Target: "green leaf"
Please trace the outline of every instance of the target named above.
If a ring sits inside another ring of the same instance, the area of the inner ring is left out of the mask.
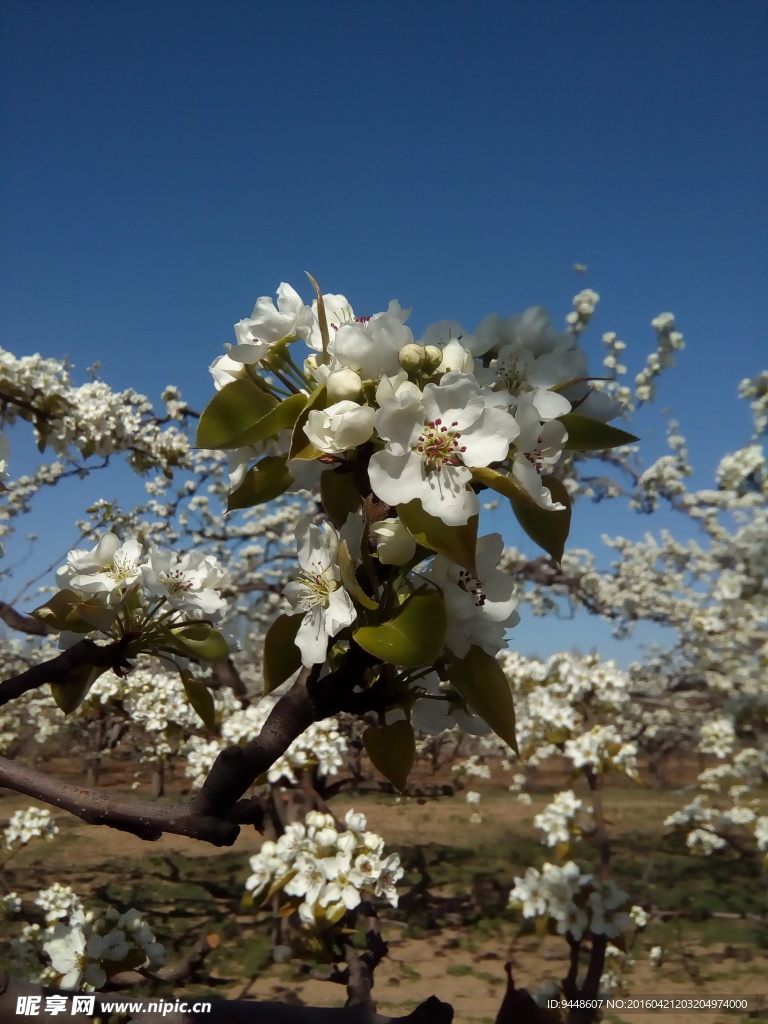
[[[77,708],[87,695],[92,685],[108,669],[103,667],[96,667],[89,665],[82,665],[72,670],[64,677],[56,682],[51,682],[50,687],[52,695],[57,705],[64,714],[69,714]]]
[[[310,280],[316,293],[317,301],[317,316],[322,340],[323,354],[327,354],[330,341],[327,319],[322,292],[315,278],[309,272],[305,272]]]
[[[473,645],[465,659],[454,661],[449,668],[449,680],[465,701],[470,709],[479,716],[519,755],[515,729],[515,715],[513,698],[509,683],[498,661],[478,646]]]
[[[553,476],[542,476],[542,483],[550,490],[553,500],[566,506],[562,511],[549,510],[538,507],[531,510],[530,506],[511,501],[512,509],[518,521],[528,536],[560,564],[569,533],[571,518],[571,503],[569,494],[564,484]]]
[[[283,430],[293,426],[306,405],[307,396],[303,394],[295,394],[283,400],[274,408],[250,427],[234,438],[227,444],[226,448],[239,448],[254,444],[273,436]]]
[[[416,747],[413,729],[409,721],[403,719],[379,728],[368,728],[363,734],[363,741],[367,754],[375,768],[391,782],[401,793],[405,791],[408,777],[415,761]]]
[[[227,660],[230,653],[226,642],[221,634],[210,626],[203,623],[194,623],[170,630],[174,641],[174,645],[181,648],[181,653],[188,657],[215,662],[222,662]]]
[[[568,431],[568,438],[564,445],[566,450],[589,451],[601,451],[637,442],[639,438],[621,429],[577,413],[569,413],[558,418]]]
[[[213,696],[210,690],[203,682],[196,678],[187,670],[182,670],[180,674],[185,692],[190,704],[208,730],[213,731],[216,723],[215,714],[215,706]]]
[[[287,466],[286,456],[265,456],[245,474],[242,485],[228,495],[227,512],[256,506],[270,501],[282,494],[291,486],[295,478]]]
[[[296,635],[303,619],[303,614],[281,614],[271,625],[265,637],[263,668],[265,694],[270,692],[280,685],[301,667],[301,653],[295,642]]]
[[[350,552],[347,540],[340,540],[337,555],[342,583],[345,589],[357,603],[370,610],[376,610],[379,606],[378,602],[367,594],[358,583],[355,572],[355,564]]]
[[[306,401],[306,405],[299,415],[294,426],[288,458],[313,459],[323,454],[311,444],[304,433],[303,428],[311,411],[324,408],[327,398],[326,386],[322,384],[317,386]]]
[[[396,665],[411,668],[434,664],[443,649],[446,627],[446,613],[442,595],[433,589],[428,592],[416,594],[409,599],[395,618],[381,625],[361,627],[354,633],[354,639],[364,650],[383,661]]]
[[[397,509],[399,517],[412,537],[421,545],[450,559],[476,576],[476,549],[479,515],[470,516],[467,524],[462,526],[448,526],[439,518],[426,513],[419,499],[414,499],[407,503],[398,505]]]
[[[57,631],[67,630],[74,632],[86,633],[96,629],[106,632],[112,625],[117,615],[116,609],[109,608],[95,597],[85,601],[82,595],[70,590],[62,590],[53,595],[49,600],[31,613],[36,618]]]
[[[323,508],[337,528],[341,528],[349,515],[357,511],[361,503],[361,498],[354,481],[353,473],[347,472],[341,472],[337,469],[323,471],[320,478],[320,491]]]
[[[472,477],[477,482],[485,485],[506,497],[511,501],[534,508],[538,508],[535,501],[525,488],[512,477],[488,467],[471,468]]]
[[[218,391],[201,415],[196,432],[196,447],[221,450],[240,446],[233,443],[238,437],[265,417],[277,404],[277,399],[269,395],[248,379],[239,379],[228,384]]]

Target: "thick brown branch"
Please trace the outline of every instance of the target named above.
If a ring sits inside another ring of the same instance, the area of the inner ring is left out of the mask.
[[[65,681],[68,674],[74,670],[87,665],[123,672],[131,667],[124,657],[125,638],[105,646],[100,646],[90,639],[84,639],[54,658],[36,665],[24,672],[0,683],[0,707],[28,691],[40,687],[46,684]]]
[[[55,631],[45,623],[30,615],[19,612],[8,603],[0,601],[0,619],[13,629],[30,635],[43,636],[49,635]]]
[[[104,825],[131,833],[145,840],[158,840],[165,832],[199,839],[220,847],[232,845],[239,834],[237,820],[243,821],[242,807],[237,805],[231,809],[231,817],[207,815],[194,812],[188,803],[168,806],[118,796],[53,778],[37,770],[0,757],[0,785],[68,811],[92,825]]]

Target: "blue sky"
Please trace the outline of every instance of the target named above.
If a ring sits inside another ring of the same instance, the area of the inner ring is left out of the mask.
[[[764,57],[768,4],[693,0],[356,0],[131,0],[17,0],[2,6],[0,56],[0,344],[18,354],[70,355],[82,372],[96,360],[114,388],[134,387],[157,400],[164,385],[177,382],[192,405],[201,409],[212,392],[207,366],[233,336],[231,325],[286,279],[309,296],[302,272],[310,269],[326,290],[345,292],[359,313],[379,311],[392,296],[411,307],[415,333],[436,319],[456,318],[470,330],[488,311],[508,315],[540,302],[561,322],[575,292],[587,284],[603,296],[585,345],[599,368],[602,332],[615,329],[627,343],[630,375],[640,370],[653,339],[649,321],[659,312],[673,310],[689,346],[660,386],[656,408],[671,407],[688,439],[698,485],[706,485],[721,454],[746,444],[751,429],[746,404],[737,401],[737,383],[765,366],[768,252],[765,209],[768,67]],[[547,653],[574,643],[616,654],[604,628],[577,620],[569,628],[536,621],[517,628],[515,642],[524,653]],[[31,524],[48,532],[40,550],[1,592],[12,596],[20,580],[68,542],[81,501],[74,486],[59,496],[56,539],[50,538],[50,515]],[[591,546],[604,529],[634,537],[654,522],[580,506],[574,543]],[[647,457],[659,454],[663,431],[659,415],[637,420]],[[119,494],[122,477],[102,478],[84,489],[92,496]],[[525,545],[516,523],[503,530],[510,543]],[[575,261],[589,266],[585,280],[572,271]],[[635,646],[624,644],[622,662],[634,656]]]

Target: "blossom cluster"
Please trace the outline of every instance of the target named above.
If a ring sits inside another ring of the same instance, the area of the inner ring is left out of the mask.
[[[561,844],[567,844],[581,837],[581,832],[575,821],[583,805],[581,800],[577,798],[571,789],[557,794],[552,802],[541,812],[534,817],[534,826],[544,833],[544,841],[547,846],[555,847]],[[584,813],[592,810],[588,807]]]
[[[43,838],[50,842],[59,831],[49,810],[34,806],[16,811],[11,817],[4,831],[3,844],[6,850],[14,852],[27,844],[34,838]]]
[[[323,386],[329,405],[310,410],[304,432],[318,454],[337,462],[369,441],[377,448],[368,465],[373,491],[391,507],[419,498],[426,511],[453,525],[463,524],[480,509],[475,492],[469,487],[471,468],[507,463],[514,478],[543,509],[559,507],[541,481],[541,473],[558,462],[568,431],[557,420],[579,403],[579,413],[604,422],[618,414],[617,404],[580,383],[587,377],[586,358],[572,333],[557,334],[542,306],[510,318],[486,317],[471,334],[454,321],[442,321],[429,326],[417,343],[405,322],[409,313],[392,300],[387,311],[370,316],[357,316],[344,295],[323,295],[324,313],[332,333],[324,339],[317,300],[309,307],[289,284],[279,285],[277,308],[270,298],[259,298],[251,318],[235,325],[238,343],[213,362],[211,370],[218,389],[261,371],[278,373],[290,393]],[[287,343],[301,339],[312,351],[300,370],[287,352]]]
[[[40,891],[33,901],[45,914],[45,926],[35,923],[24,926],[21,936],[11,942],[12,968],[22,976],[40,983],[77,991],[91,991],[103,988],[109,978],[123,970],[141,968],[153,971],[164,963],[165,951],[139,913],[134,908],[121,913],[115,909],[87,909],[69,887],[55,883],[50,889]],[[18,901],[14,907],[17,913],[22,909]]]
[[[398,854],[394,853],[384,856],[384,839],[368,830],[365,815],[349,810],[345,817],[346,831],[339,831],[333,816],[310,810],[303,822],[290,823],[276,842],[265,841],[259,852],[250,859],[251,874],[245,885],[255,902],[263,902],[277,892],[283,892],[304,926],[321,930],[340,921],[346,912],[356,909],[364,898],[380,897],[396,907],[398,902],[396,885],[403,875]]]
[[[124,541],[111,532],[101,536],[92,550],[72,550],[56,573],[57,593],[33,614],[60,633],[59,645],[67,648],[87,634],[95,631],[123,642],[126,657],[134,657],[143,652],[168,655],[173,660],[224,660],[228,653],[226,641],[210,624],[223,616],[228,604],[219,592],[227,580],[227,574],[212,555],[196,550],[181,554],[152,548],[147,552],[134,536]]]
[[[347,748],[347,739],[339,732],[337,720],[330,718],[311,724],[267,770],[266,777],[269,783],[285,782],[296,783],[301,772],[316,765],[320,776],[327,776],[339,771],[343,764]],[[268,695],[256,704],[243,709],[231,709],[222,720],[220,738],[211,740],[198,736],[190,736],[184,745],[185,772],[197,787],[202,785],[214,761],[225,746],[240,745],[258,736],[277,699]]]
[[[522,911],[524,918],[547,917],[555,922],[555,931],[578,941],[588,933],[615,938],[632,926],[632,919],[624,908],[628,903],[628,895],[617,887],[614,882],[593,880],[591,875],[582,873],[576,862],[569,861],[562,866],[546,862],[540,871],[532,867],[528,868],[524,876],[515,878],[515,885],[509,896],[510,905]]]

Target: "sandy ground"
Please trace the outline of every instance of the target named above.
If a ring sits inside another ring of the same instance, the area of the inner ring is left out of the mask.
[[[403,1014],[432,994],[454,1005],[456,1024],[493,1023],[505,990],[504,962],[511,961],[517,985],[536,991],[548,981],[562,978],[567,971],[566,946],[559,937],[549,937],[540,942],[531,936],[517,937],[511,924],[496,935],[473,935],[470,928],[443,929],[418,939],[403,937],[404,922],[388,921],[384,915],[382,929],[391,951],[377,971],[375,993],[380,1013]],[[690,943],[671,953],[660,969],[652,970],[643,952],[626,975],[621,996],[735,997],[762,996],[762,1006],[768,1008],[768,951],[715,943],[704,948]],[[64,812],[54,812],[64,835],[68,835],[67,859],[81,871],[118,856],[138,860],[147,855],[214,857],[226,852],[183,837],[167,836],[152,844],[109,828],[93,829]],[[468,812],[460,797],[421,804],[415,801],[365,804],[370,827],[386,836],[388,843],[442,843],[455,843],[459,829],[465,846]],[[289,965],[274,966],[221,992],[229,998],[267,999],[321,1006],[343,1006],[344,994],[340,986],[304,979],[299,981]],[[493,834],[498,840],[500,819],[510,834],[532,833],[531,821],[539,806],[525,807],[497,790],[484,798],[480,808],[485,820],[472,831],[473,842],[480,844]],[[614,829],[648,826],[648,792],[625,788],[607,791],[607,809]],[[608,1014],[608,1020],[625,1020],[632,1024],[661,1019],[686,1024],[696,1021],[733,1021],[750,1019],[746,1013],[697,1012],[672,1014],[643,1012]],[[680,793],[653,793],[653,820],[660,825],[666,813],[680,806]],[[0,790],[0,822],[32,800]],[[246,857],[259,848],[262,838],[252,830],[243,830],[236,847]],[[352,801],[334,803],[334,811],[341,816]],[[36,860],[34,845],[21,855]],[[67,874],[58,867],[57,877]]]

